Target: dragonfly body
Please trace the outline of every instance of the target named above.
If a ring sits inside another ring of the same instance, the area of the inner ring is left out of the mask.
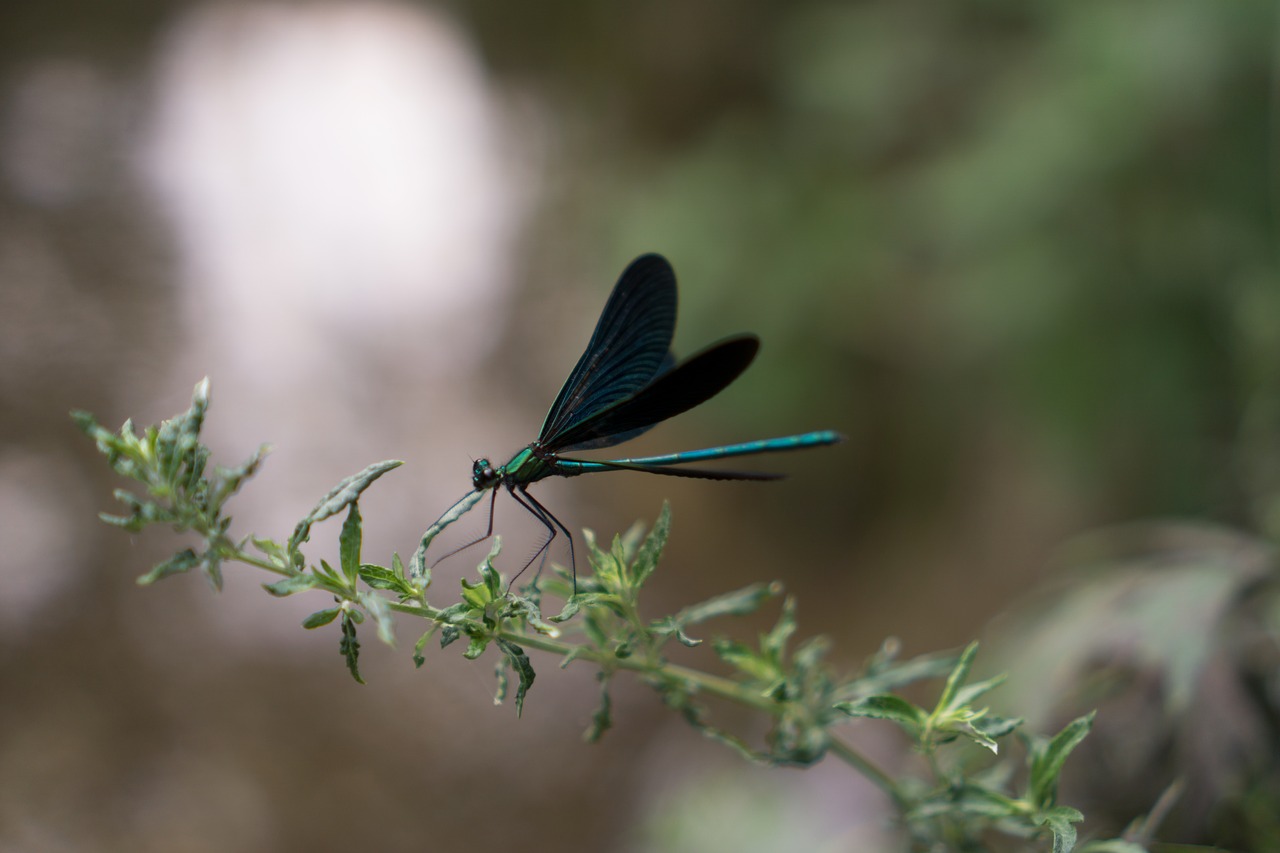
[[[488,529],[484,535],[444,555],[440,560],[492,536],[495,498],[500,486],[547,528],[547,538],[521,570],[546,553],[558,530],[568,537],[572,562],[573,541],[568,529],[527,491],[530,485],[551,476],[570,477],[588,473],[623,470],[714,480],[775,480],[784,475],[682,467],[690,463],[828,445],[842,440],[835,431],[820,431],[662,455],[604,460],[579,459],[561,455],[566,452],[607,447],[622,443],[718,394],[747,368],[760,348],[757,337],[747,334],[727,338],[678,363],[670,349],[676,318],[676,287],[673,269],[663,257],[652,254],[635,259],[624,271],[609,298],[586,349],[549,410],[538,438],[515,454],[506,464],[496,467],[485,457],[472,463],[472,490],[441,516],[424,535],[424,547],[439,531],[469,511],[487,490],[492,492]]]

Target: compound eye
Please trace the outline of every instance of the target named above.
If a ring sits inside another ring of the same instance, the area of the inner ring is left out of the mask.
[[[484,458],[476,460],[473,464],[473,484],[475,488],[487,488],[497,483],[498,477],[489,460]]]

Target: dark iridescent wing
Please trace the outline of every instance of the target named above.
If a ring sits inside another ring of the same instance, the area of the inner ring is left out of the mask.
[[[739,376],[751,363],[759,349],[759,340],[753,335],[742,335],[718,342],[661,374],[630,396],[622,399],[579,420],[557,434],[555,443],[543,445],[552,451],[583,449],[616,445],[658,423],[690,409],[715,396]]]
[[[600,412],[631,396],[644,387],[672,360],[669,351],[675,325],[677,297],[674,271],[666,259],[656,254],[646,254],[632,261],[621,275],[606,304],[588,345],[549,410],[539,435],[539,441],[546,447],[564,447],[563,435]]]

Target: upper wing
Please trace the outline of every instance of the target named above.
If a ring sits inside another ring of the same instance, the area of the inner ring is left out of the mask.
[[[553,451],[581,449],[612,446],[633,437],[649,427],[694,407],[716,395],[738,377],[751,363],[759,349],[759,339],[749,334],[722,340],[659,375],[633,394],[586,415],[556,434],[553,442],[544,438],[544,446]]]
[[[622,273],[605,306],[589,343],[549,410],[539,435],[539,442],[548,447],[563,446],[562,436],[593,416],[644,388],[672,360],[669,351],[676,321],[677,295],[674,271],[666,259],[656,254],[646,254],[632,261]]]

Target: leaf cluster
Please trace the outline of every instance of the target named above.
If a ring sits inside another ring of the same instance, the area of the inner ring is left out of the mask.
[[[384,566],[362,560],[361,493],[400,462],[380,462],[340,482],[317,502],[284,541],[249,536],[233,541],[224,504],[260,465],[265,447],[236,469],[209,468],[209,450],[198,441],[208,404],[208,382],[199,383],[188,412],[138,434],[128,422],[114,434],[83,412],[72,415],[118,473],[143,485],[145,496],[116,491],[129,514],[101,516],[105,522],[136,531],[155,523],[198,534],[202,547],[182,551],[143,574],[141,584],[198,568],[220,589],[223,563],[238,562],[278,576],[263,588],[278,597],[319,590],[334,602],[303,619],[306,630],[338,623],[340,656],[360,684],[358,627],[371,621],[381,642],[395,645],[393,613],[411,615],[429,624],[414,646],[413,661],[421,668],[433,636],[444,649],[466,638],[462,657],[476,661],[491,647],[497,650],[495,702],[505,700],[514,673],[516,714],[520,714],[536,676],[530,650],[596,667],[601,700],[584,737],[595,742],[614,724],[610,687],[615,674],[627,670],[655,689],[665,703],[703,734],[760,763],[806,767],[832,754],[887,792],[917,849],[981,849],[982,839],[993,833],[1048,842],[1056,853],[1075,849],[1081,812],[1057,802],[1058,781],[1067,758],[1089,731],[1092,715],[1075,720],[1050,739],[1020,732],[1022,720],[996,716],[978,702],[1002,682],[1001,676],[970,682],[977,644],[958,654],[899,660],[897,644],[889,641],[856,674],[840,674],[825,660],[831,644],[821,636],[797,642],[797,602],[785,596],[774,626],[750,642],[715,636],[709,644],[719,672],[678,665],[667,658],[671,646],[697,648],[706,622],[751,614],[782,594],[780,584],[752,584],[656,618],[644,615],[640,593],[659,565],[672,520],[666,504],[647,535],[638,524],[603,548],[589,530],[584,532],[592,574],[576,579],[561,567],[517,591],[509,589],[495,563],[502,547],[496,537],[474,580],[462,579],[457,601],[443,606],[429,602],[426,549],[440,530],[474,506],[480,493],[469,493],[428,528],[407,568],[397,553]],[[895,779],[841,739],[839,728],[866,719],[895,723],[925,760],[926,771]],[[736,703],[768,716],[770,727],[760,744],[715,725],[710,700]],[[304,551],[315,525],[343,513],[337,566],[308,559]],[[928,678],[943,682],[931,708],[916,706],[896,691]],[[999,748],[1017,733],[1027,758],[1019,773]],[[1132,853],[1141,846],[1113,839],[1079,848],[1097,853]],[[564,601],[557,615],[543,616],[545,595]],[[977,745],[987,762],[972,761],[963,745]]]

